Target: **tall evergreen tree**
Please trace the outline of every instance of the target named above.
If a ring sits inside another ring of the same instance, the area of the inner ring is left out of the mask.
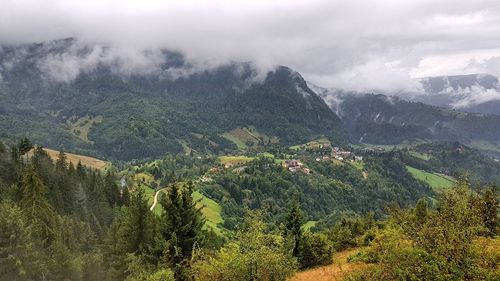
[[[68,164],[67,157],[63,150],[61,150],[58,155],[58,158],[55,165],[56,169],[60,171],[64,171],[68,169]]]
[[[125,219],[122,228],[123,237],[127,242],[128,248],[128,252],[131,253],[143,255],[150,255],[154,250],[154,244],[157,233],[157,223],[155,215],[150,209],[147,198],[145,197],[144,190],[139,189],[136,193],[132,194],[128,208],[125,209]]]
[[[140,189],[131,195],[129,207],[122,208],[120,216],[112,223],[106,241],[107,246],[106,259],[111,267],[110,276],[113,280],[119,280],[124,279],[127,275],[126,269],[127,267],[127,256],[131,254],[140,259],[143,263],[156,266],[162,250],[159,235],[157,219],[155,215],[149,208],[148,201],[144,194],[144,190]]]
[[[119,188],[115,181],[115,177],[112,173],[108,171],[105,176],[104,179],[105,190],[106,196],[108,201],[111,206],[117,205],[119,206],[123,205],[122,198]]]
[[[37,172],[32,165],[29,165],[23,176],[21,183],[21,195],[22,197],[20,203],[21,207],[27,218],[29,224],[34,226],[39,232],[43,239],[47,240],[49,242],[54,239],[56,228],[56,214],[52,206],[45,196],[47,188],[42,181]]]
[[[189,268],[193,250],[196,245],[202,240],[201,232],[205,221],[201,213],[201,209],[196,206],[198,202],[192,199],[193,186],[191,182],[187,184],[172,184],[167,190],[167,195],[162,197],[160,201],[164,211],[161,216],[161,231],[163,238],[167,241],[166,252],[168,261],[170,265],[174,270],[176,280],[188,280],[187,268]]]
[[[20,143],[18,145],[18,150],[20,155],[23,155],[30,151],[33,147],[32,143],[30,142],[28,138],[24,137],[26,138],[21,139]]]
[[[39,255],[38,243],[31,233],[31,228],[28,226],[20,209],[11,203],[2,202],[0,206],[0,280],[34,280],[44,274],[45,271],[41,263],[41,259]]]
[[[299,203],[295,200],[291,205],[288,211],[286,218],[285,227],[285,231],[286,237],[292,238],[293,245],[293,249],[292,253],[294,257],[299,257],[300,253],[300,247],[302,240],[303,232],[302,228],[303,222],[303,217],[301,209]]]

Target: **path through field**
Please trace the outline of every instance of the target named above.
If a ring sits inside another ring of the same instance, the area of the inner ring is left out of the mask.
[[[150,208],[151,211],[153,211],[158,201],[158,197],[159,193],[164,191],[167,188],[163,188],[158,190],[157,190],[154,196],[154,200],[152,206]]]

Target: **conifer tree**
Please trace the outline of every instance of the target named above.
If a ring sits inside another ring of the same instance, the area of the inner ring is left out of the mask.
[[[20,155],[23,155],[30,151],[33,147],[32,143],[30,142],[28,138],[24,137],[26,138],[21,139],[20,143],[18,145],[18,150]]]
[[[39,256],[38,242],[32,237],[31,230],[28,226],[20,209],[11,203],[2,202],[0,206],[0,280],[34,280],[45,272]]]
[[[300,253],[300,247],[303,234],[302,226],[303,224],[303,217],[301,209],[299,204],[296,200],[291,205],[289,209],[286,217],[285,228],[285,235],[293,240],[293,249],[292,253],[294,257],[299,257]]]
[[[78,176],[83,177],[86,175],[85,167],[82,164],[80,160],[77,165],[76,170]]]
[[[201,233],[205,220],[201,213],[201,209],[196,206],[197,202],[192,199],[193,186],[191,182],[186,185],[173,184],[168,188],[167,195],[162,197],[160,202],[164,210],[161,217],[161,234],[167,243],[166,250],[166,256],[170,265],[174,270],[176,280],[188,280],[187,268],[189,268],[193,250],[197,244],[202,240]]]
[[[106,196],[108,201],[111,206],[117,205],[121,206],[122,204],[120,192],[119,188],[115,181],[115,177],[112,173],[108,171],[105,176],[104,179],[105,190]]]
[[[58,155],[58,158],[56,162],[55,166],[58,171],[64,171],[68,169],[68,166],[67,157],[63,150],[61,150]]]
[[[128,252],[131,253],[144,255],[148,255],[152,253],[157,232],[156,233],[157,222],[154,213],[150,209],[147,198],[145,197],[144,190],[140,189],[135,193],[131,195],[129,207],[125,209],[125,217],[121,232],[128,246]]]
[[[39,176],[37,172],[32,165],[29,165],[23,176],[21,183],[21,195],[22,197],[20,203],[21,207],[27,218],[29,224],[34,226],[39,232],[42,238],[49,242],[54,239],[56,223],[56,214],[52,206],[46,198],[46,187]]]

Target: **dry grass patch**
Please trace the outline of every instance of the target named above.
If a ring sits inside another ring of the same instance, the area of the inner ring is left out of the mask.
[[[301,272],[296,273],[289,281],[335,281],[342,280],[349,274],[366,268],[370,265],[360,262],[354,262],[350,263],[347,261],[349,257],[359,252],[359,249],[350,249],[341,252],[335,253],[333,257],[333,263],[330,265],[320,267]]]
[[[76,166],[80,161],[84,166],[100,170],[104,168],[108,163],[108,162],[98,159],[92,157],[75,154],[65,152],[68,161],[74,165],[76,168]],[[56,160],[58,159],[59,151],[46,148],[44,148],[44,152],[45,150],[51,158],[51,159]]]

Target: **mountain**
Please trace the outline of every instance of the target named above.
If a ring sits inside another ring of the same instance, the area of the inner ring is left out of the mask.
[[[423,87],[423,93],[409,95],[413,101],[417,101],[436,106],[458,109],[464,111],[475,113],[487,113],[500,115],[500,86],[498,78],[489,74],[471,74],[467,75],[445,76],[422,78],[420,81]]]
[[[328,107],[322,99],[309,89],[300,74],[286,67],[281,66],[262,74],[250,63],[235,63],[207,68],[201,68],[186,61],[181,54],[166,51],[124,52],[109,47],[80,45],[74,38],[30,45],[2,46],[0,52],[0,140],[14,140],[26,135],[36,143],[56,149],[67,149],[112,159],[127,160],[159,156],[168,152],[175,153],[192,151],[196,153],[214,153],[237,148],[226,134],[237,128],[249,128],[269,141],[287,144],[300,142],[321,135],[341,139],[344,133],[339,119]]]
[[[387,96],[379,94],[364,94],[334,90],[330,90],[310,85],[331,107],[341,119],[353,142],[377,144],[397,144],[407,140],[425,140],[441,142],[457,141],[496,155],[500,155],[500,116],[489,114],[479,114],[463,112],[429,105],[420,102],[408,101],[399,97]]]

